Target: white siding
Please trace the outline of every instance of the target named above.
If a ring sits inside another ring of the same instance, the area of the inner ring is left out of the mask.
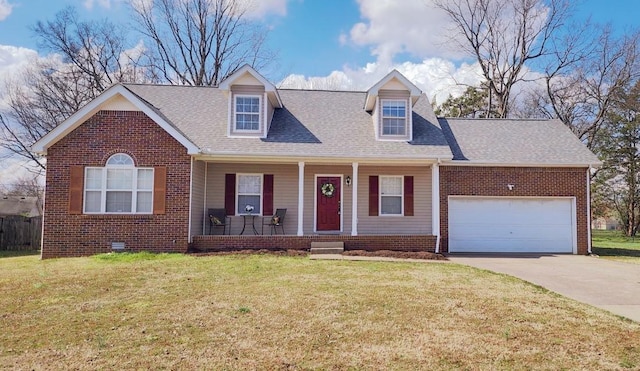
[[[374,167],[361,165],[359,170],[358,219],[358,233],[362,235],[389,234],[432,234],[432,216],[431,167]],[[369,176],[380,176],[383,175],[401,175],[414,177],[414,216],[369,216]]]
[[[232,173],[249,173],[274,174],[274,199],[273,203],[274,213],[277,208],[287,208],[284,226],[285,228],[285,234],[290,234],[295,235],[297,231],[297,206],[298,184],[298,164],[284,165],[246,164],[232,164],[208,163],[207,188],[207,208],[224,208],[225,204],[225,174]],[[243,226],[243,216],[232,216],[231,227],[231,234],[239,234]],[[256,217],[255,222],[256,229],[261,232],[262,217]],[[251,233],[250,229],[246,229],[244,234]],[[268,228],[265,226],[265,233],[268,233]]]

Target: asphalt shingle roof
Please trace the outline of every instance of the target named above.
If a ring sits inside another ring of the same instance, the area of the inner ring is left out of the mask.
[[[311,91],[301,90],[278,90],[284,107],[275,111],[267,138],[240,138],[228,137],[228,96],[217,88],[174,86],[142,85],[125,84],[125,87],[145,101],[201,149],[204,154],[241,154],[344,158],[414,158],[418,159],[451,158],[452,154],[426,98],[422,97],[415,103],[413,115],[414,137],[413,142],[389,141],[376,141],[372,116],[363,109],[366,93],[362,92]]]
[[[209,87],[125,84],[124,86],[140,98],[197,146],[203,154],[218,155],[236,155],[379,159],[439,159],[501,164],[576,165],[598,164],[598,159],[558,120],[515,120],[437,119],[424,93],[413,106],[413,141],[376,141],[371,113],[364,110],[366,92],[295,90],[282,89],[278,91],[284,107],[275,111],[267,138],[236,138],[227,136],[229,100],[228,95],[220,89]]]
[[[567,126],[558,120],[463,119],[457,118],[441,118],[439,121],[456,160],[468,161],[478,163],[515,164],[567,165],[578,164],[587,164],[598,165],[600,161],[570,130]]]

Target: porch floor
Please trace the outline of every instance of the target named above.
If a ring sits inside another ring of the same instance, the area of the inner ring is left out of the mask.
[[[308,235],[304,236],[288,235],[199,235],[193,237],[193,241],[190,245],[190,251],[197,252],[247,250],[255,249],[280,250],[310,250],[312,242],[343,242],[345,250],[360,250],[373,251],[384,250],[407,251],[420,251],[435,252],[436,236],[432,235],[360,235],[356,236],[346,235]]]

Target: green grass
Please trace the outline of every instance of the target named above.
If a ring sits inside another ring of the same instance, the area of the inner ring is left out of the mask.
[[[263,255],[239,255],[199,257],[168,254],[111,254],[94,257],[41,260],[36,256],[0,258],[0,369],[375,369],[640,369],[640,325],[508,276],[449,263],[409,263],[325,261]]]
[[[640,237],[626,237],[621,231],[601,230],[592,230],[592,251],[596,254],[604,258],[640,264]]]

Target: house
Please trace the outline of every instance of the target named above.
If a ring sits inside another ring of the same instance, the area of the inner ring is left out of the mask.
[[[592,220],[591,228],[601,230],[617,230],[621,228],[619,221],[615,218],[610,216],[602,216]]]
[[[96,254],[118,249],[184,252],[193,249],[279,248],[308,249],[312,242],[343,242],[346,249],[394,249],[442,252],[551,252],[585,254],[590,250],[589,168],[599,165],[598,159],[558,120],[493,120],[436,118],[426,95],[397,71],[393,71],[365,92],[278,89],[252,68],[246,65],[216,87],[204,87],[116,84],[34,144],[33,151],[47,156],[47,170],[43,258]],[[255,234],[277,209],[287,210],[280,234]],[[226,210],[225,228],[211,228],[208,211],[213,208]]]
[[[0,250],[27,250],[38,249],[41,243],[40,237],[41,229],[41,198],[32,196],[10,195],[0,195]]]

